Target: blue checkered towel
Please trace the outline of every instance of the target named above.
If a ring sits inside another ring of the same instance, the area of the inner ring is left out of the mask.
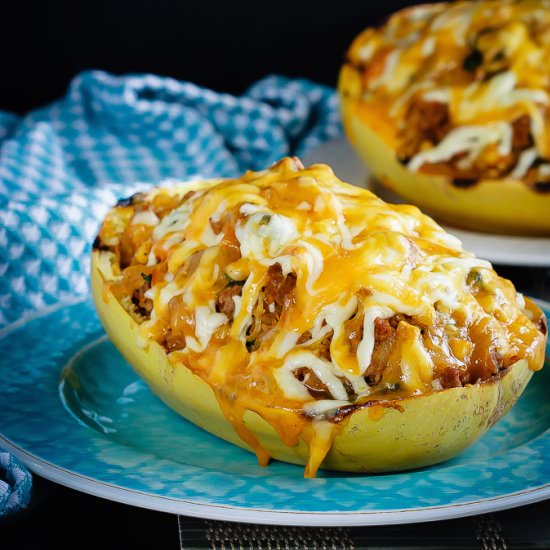
[[[221,94],[186,83],[150,75],[118,77],[94,70],[75,77],[63,99],[23,117],[0,112],[0,310],[0,326],[16,321],[32,311],[88,291],[88,262],[89,246],[107,209],[116,199],[168,178],[183,179],[198,175],[206,177],[239,175],[247,169],[263,169],[286,154],[298,155],[341,132],[335,94],[332,89],[303,80],[269,77],[259,82],[240,97]],[[0,508],[3,489],[0,484]]]
[[[0,450],[0,523],[5,519],[26,507],[29,503],[31,491],[31,476],[28,471],[21,462],[8,452]]]

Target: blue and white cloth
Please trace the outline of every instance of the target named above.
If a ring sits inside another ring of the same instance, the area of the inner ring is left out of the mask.
[[[0,522],[18,512],[28,506],[30,499],[32,484],[32,479],[30,474],[23,464],[11,454],[0,449]]]
[[[236,176],[248,169],[263,169],[284,155],[298,155],[341,133],[336,96],[333,89],[303,80],[269,77],[255,84],[241,98],[218,93],[176,80],[149,75],[117,76],[93,70],[76,76],[63,99],[23,117],[0,111],[0,294],[0,327],[13,322],[36,310],[88,292],[88,257],[91,243],[106,211],[118,198],[170,178]],[[0,483],[0,510],[7,489]]]
[[[186,83],[150,75],[118,77],[95,71],[81,74],[72,83],[65,98],[23,117],[0,112],[0,276],[3,283],[0,292],[0,326],[20,319],[22,315],[64,299],[87,292],[87,273],[89,245],[107,208],[118,198],[135,190],[139,183],[156,184],[167,178],[236,176],[248,169],[263,169],[284,155],[301,153],[340,133],[340,125],[335,94],[332,89],[303,80],[269,77],[259,82],[241,97],[221,94]]]

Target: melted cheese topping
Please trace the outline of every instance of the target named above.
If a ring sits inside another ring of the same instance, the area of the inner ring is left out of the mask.
[[[449,379],[472,383],[489,378],[524,356],[537,368],[537,350],[545,340],[527,315],[529,304],[516,294],[512,285],[497,276],[490,264],[463,250],[459,242],[413,206],[386,204],[370,192],[339,181],[327,166],[315,165],[305,169],[296,159],[285,159],[267,171],[246,174],[238,180],[213,181],[151,191],[131,207],[115,208],[108,216],[99,235],[101,242],[108,242],[115,255],[117,277],[110,284],[114,294],[132,311],[132,303],[139,312],[141,342],[153,339],[163,345],[174,364],[184,364],[213,388],[222,408],[241,437],[256,450],[263,464],[269,458],[241,420],[246,410],[254,411],[273,425],[287,444],[295,444],[300,436],[306,439],[312,448],[307,473],[313,476],[330,447],[329,440],[337,432],[328,425],[338,407],[363,404],[366,399],[397,399],[449,387]],[[307,202],[313,209],[299,208]]]
[[[550,99],[550,72],[546,61],[550,56],[550,9],[544,0],[496,1],[440,3],[426,8],[421,6],[404,9],[394,14],[383,27],[365,30],[351,45],[341,79],[342,92],[358,101],[356,113],[406,162],[409,169],[476,179],[510,177],[532,183],[538,178],[548,178],[538,167],[550,156],[548,133],[548,110]],[[529,127],[520,129],[515,123],[523,117],[527,117]],[[522,155],[528,149],[534,153]]]

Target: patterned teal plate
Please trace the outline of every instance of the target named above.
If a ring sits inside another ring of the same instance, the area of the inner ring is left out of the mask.
[[[259,467],[254,456],[207,433],[179,417],[154,397],[106,338],[90,301],[81,301],[52,309],[0,332],[1,361],[0,366],[0,444],[15,454],[39,475],[81,491],[138,506],[192,516],[249,522],[306,525],[362,525],[425,521],[483,513],[550,498],[550,365],[535,375],[524,394],[512,411],[475,445],[455,459],[439,465],[405,473],[381,475],[362,475],[322,472],[316,480],[302,478],[303,468],[274,461],[268,468]]]

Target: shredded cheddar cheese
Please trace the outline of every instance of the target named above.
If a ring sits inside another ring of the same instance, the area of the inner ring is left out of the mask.
[[[155,341],[164,347],[173,366],[184,365],[212,387],[223,411],[241,437],[256,451],[262,464],[270,458],[244,424],[244,412],[253,411],[270,423],[290,446],[302,437],[312,446],[306,474],[314,476],[338,430],[335,412],[343,406],[359,406],[367,401],[395,399],[491,380],[522,357],[537,369],[544,340],[542,319],[529,317],[537,314],[508,281],[497,276],[490,264],[463,250],[460,242],[413,206],[387,204],[368,191],[341,182],[325,164],[304,168],[297,159],[284,159],[267,171],[246,173],[239,179],[183,184],[167,189],[158,188],[110,211],[96,241],[111,254],[114,278],[106,284],[140,325],[140,342]]]

